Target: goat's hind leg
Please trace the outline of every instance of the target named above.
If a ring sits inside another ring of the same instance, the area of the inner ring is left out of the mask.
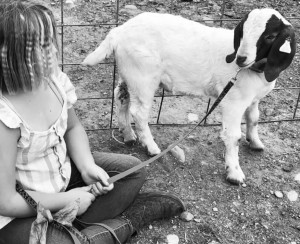
[[[152,102],[154,94],[149,94],[148,92],[147,96],[144,92],[143,96],[137,97],[131,97],[131,102],[130,111],[133,117],[135,123],[137,135],[138,135],[139,141],[143,146],[147,148],[148,154],[152,156],[159,154],[161,151],[155,142],[153,138],[148,124],[149,114],[152,107]]]
[[[260,151],[264,149],[264,145],[263,144],[259,138],[258,131],[258,124],[259,114],[258,105],[258,101],[257,101],[255,102],[254,102],[249,106],[245,112],[245,116],[247,127],[246,134],[246,138],[249,143],[249,145],[251,149]]]
[[[124,139],[124,143],[128,145],[132,145],[136,142],[136,138],[137,138],[131,126],[131,117],[129,109],[130,97],[130,95],[128,91],[127,84],[120,79],[119,83],[115,89],[114,92],[117,110],[117,116],[118,120],[119,130],[121,132]]]

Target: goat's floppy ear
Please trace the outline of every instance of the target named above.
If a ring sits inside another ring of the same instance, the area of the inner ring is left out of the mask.
[[[266,81],[271,82],[277,78],[281,72],[287,68],[291,63],[295,54],[296,50],[296,46],[295,35],[294,30],[292,26],[286,26],[279,34],[273,44],[267,58],[267,62],[264,70]]]
[[[239,23],[235,28],[234,31],[234,47],[235,51],[233,53],[226,56],[226,62],[229,63],[233,62],[235,60],[236,54],[240,45],[240,42],[243,36],[243,29],[244,23],[246,20],[248,16],[248,13]]]

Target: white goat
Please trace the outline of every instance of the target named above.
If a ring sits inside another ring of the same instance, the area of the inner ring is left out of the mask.
[[[227,178],[230,182],[237,183],[243,182],[245,178],[244,174],[239,165],[238,154],[238,143],[241,137],[241,131],[240,126],[243,114],[245,113],[247,128],[246,136],[252,149],[262,150],[264,147],[258,136],[257,124],[259,115],[258,106],[258,101],[274,88],[276,79],[281,71],[289,67],[295,53],[295,40],[294,31],[290,23],[286,20],[276,11],[272,9],[257,9],[250,12],[237,26],[234,30],[210,27],[171,14],[143,13],[131,19],[121,26],[112,29],[99,47],[84,60],[83,65],[95,65],[110,55],[114,52],[119,72],[119,84],[115,89],[118,111],[119,128],[123,135],[125,143],[131,143],[136,140],[136,136],[130,125],[130,113],[134,120],[139,141],[147,148],[150,155],[160,154],[160,149],[154,141],[148,125],[148,119],[155,91],[161,85],[168,90],[183,92],[187,94],[199,96],[206,95],[216,98],[231,78],[235,76],[238,67],[244,68],[239,74],[236,84],[230,91],[221,103],[223,128],[221,136],[226,146],[225,164],[227,172]]]

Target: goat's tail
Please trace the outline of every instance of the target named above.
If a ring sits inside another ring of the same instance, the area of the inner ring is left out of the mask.
[[[113,50],[112,37],[112,31],[110,31],[110,32],[102,42],[98,48],[97,48],[91,53],[86,57],[82,63],[82,65],[88,66],[92,66],[97,64],[101,62],[103,60],[111,55],[114,49]]]

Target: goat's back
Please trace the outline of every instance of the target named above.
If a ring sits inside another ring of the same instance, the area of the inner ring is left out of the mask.
[[[172,89],[188,93],[192,93],[196,90],[200,91],[205,87],[216,77],[226,80],[232,76],[235,65],[226,63],[225,59],[227,55],[233,52],[233,31],[222,28],[209,27],[204,25],[181,17],[168,14],[148,13],[143,13],[131,19],[121,26],[114,29],[109,34],[121,74],[125,78],[130,80],[129,76],[136,77],[138,72],[142,73],[144,78],[146,73],[151,73],[152,77],[158,77],[159,81]]]

